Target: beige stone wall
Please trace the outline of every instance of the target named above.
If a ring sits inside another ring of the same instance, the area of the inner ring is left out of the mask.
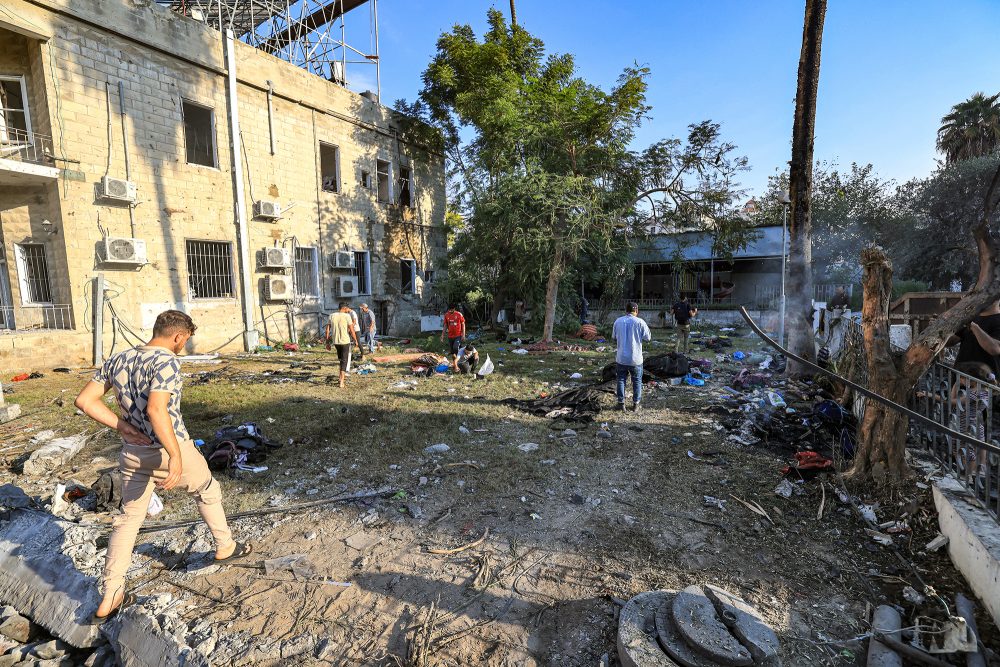
[[[29,72],[41,131],[52,132],[63,175],[58,184],[16,191],[0,186],[0,217],[7,249],[17,236],[42,234],[41,220],[53,222],[58,234],[46,237],[54,283],[73,309],[75,332],[88,333],[91,323],[90,289],[97,271],[104,273],[114,312],[106,311],[105,350],[110,349],[112,316],[141,337],[147,335],[156,312],[174,306],[189,312],[200,326],[191,351],[206,351],[227,343],[230,350],[241,346],[242,316],[238,293],[227,299],[192,299],[185,248],[186,239],[224,241],[232,245],[234,288],[240,289],[225,64],[220,33],[155,6],[140,6],[118,0],[96,3],[79,0],[12,0],[15,12],[52,38],[45,42],[21,38],[0,40],[0,72],[6,60],[15,60]],[[337,306],[337,273],[327,269],[327,257],[337,249],[370,250],[372,294],[351,300],[355,303],[388,300],[392,332],[415,329],[429,294],[400,297],[399,257],[415,257],[423,269],[438,267],[443,250],[445,191],[443,158],[406,143],[399,135],[394,114],[360,96],[237,42],[238,105],[253,280],[252,295],[257,328],[281,339],[288,338],[286,304],[263,301],[261,283],[274,271],[257,267],[258,251],[273,245],[316,247],[319,253],[319,297],[293,303],[299,336],[316,332],[325,312]],[[125,178],[124,139],[129,146],[130,178],[138,186],[138,202],[133,211],[135,236],[146,241],[148,266],[119,268],[94,260],[103,235],[133,237],[128,206],[110,203],[96,196],[102,175]],[[375,193],[359,184],[362,168],[374,176],[376,158],[412,167],[415,199],[409,212],[376,201]],[[217,168],[186,163],[181,102],[185,99],[213,109]],[[323,192],[318,171],[320,141],[340,148],[340,193]],[[253,218],[253,202],[264,198],[278,200],[287,211],[276,223]],[[266,82],[271,81],[275,153],[271,155]],[[117,82],[124,83],[126,120],[123,138]],[[6,367],[4,348],[0,343],[0,368]]]

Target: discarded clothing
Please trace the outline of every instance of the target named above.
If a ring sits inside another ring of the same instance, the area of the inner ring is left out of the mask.
[[[502,402],[537,416],[544,416],[559,417],[574,421],[592,421],[601,410],[600,399],[601,390],[592,385],[568,390],[546,397],[532,400],[506,399]]]
[[[820,455],[814,451],[804,451],[793,454],[796,461],[795,466],[789,465],[783,467],[781,471],[783,475],[788,475],[792,472],[797,478],[804,479],[810,479],[824,472],[830,472],[834,470],[833,461]]]
[[[592,324],[583,324],[575,336],[578,338],[589,341],[596,341],[599,337],[599,333],[596,327]]]

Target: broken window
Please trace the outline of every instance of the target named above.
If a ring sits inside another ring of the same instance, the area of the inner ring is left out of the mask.
[[[423,281],[426,283],[434,283],[435,274],[435,270],[425,270],[423,273]]]
[[[230,242],[218,241],[186,240],[186,257],[188,272],[189,299],[232,298],[235,294],[233,283],[232,248]]]
[[[31,144],[31,127],[27,104],[26,88],[23,76],[0,76],[0,144]]]
[[[378,201],[387,203],[391,201],[390,162],[377,159],[376,165],[377,197]]]
[[[16,258],[21,290],[21,300],[23,304],[52,304],[52,292],[44,245],[35,243],[15,244]]]
[[[366,251],[355,251],[355,275],[357,276],[358,290],[358,295],[371,295],[371,288],[370,290],[371,281],[370,253]]]
[[[339,182],[339,147],[330,144],[326,144],[321,142],[319,146],[320,154],[320,164],[322,184],[322,189],[327,192],[331,192],[335,193],[340,191]]]
[[[416,278],[417,274],[416,261],[412,259],[400,259],[401,269],[401,292],[405,294],[412,294],[416,292]]]
[[[399,204],[407,207],[411,206],[411,173],[409,168],[405,167],[399,167]]]
[[[372,185],[371,173],[366,170],[361,170],[361,174],[360,181],[361,187],[365,189],[371,189]]]
[[[215,144],[214,117],[214,111],[210,108],[184,100],[182,104],[182,111],[185,135],[186,159],[187,163],[211,167],[217,167]]]
[[[295,250],[295,289],[297,295],[315,297],[319,295],[318,274],[318,250],[314,247],[297,246]]]

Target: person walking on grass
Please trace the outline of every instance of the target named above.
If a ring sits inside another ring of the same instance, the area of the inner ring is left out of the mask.
[[[361,353],[362,348],[355,328],[351,310],[346,302],[340,302],[339,310],[331,315],[325,329],[326,349],[330,350],[331,346],[336,348],[338,358],[340,366],[339,377],[339,387],[344,389],[346,382],[346,376],[350,369],[352,340]]]
[[[677,326],[677,340],[674,352],[688,354],[688,341],[690,330],[690,320],[697,315],[698,310],[690,304],[686,296],[682,296],[681,300],[673,305],[672,310]]]
[[[638,305],[630,301],[626,306],[626,314],[616,320],[613,326],[612,338],[617,342],[616,363],[616,372],[617,384],[616,393],[619,411],[625,412],[625,388],[626,378],[632,377],[633,411],[639,411],[642,391],[643,357],[642,342],[651,340],[651,332],[645,321],[638,317]]]
[[[461,371],[458,364],[459,353],[466,335],[466,325],[464,316],[457,309],[457,304],[451,303],[443,318],[444,322],[441,339],[444,343],[447,335],[448,346],[451,356],[451,364],[453,372],[457,373]]]
[[[365,302],[360,305],[360,324],[361,332],[360,337],[368,351],[370,355],[375,352],[377,343],[376,338],[376,323],[374,314]]]
[[[194,496],[200,513],[215,539],[215,562],[229,561],[252,553],[250,545],[234,541],[223,509],[221,487],[213,477],[202,454],[197,451],[185,427],[180,409],[182,378],[178,355],[197,328],[187,314],[172,309],[161,313],[155,320],[152,337],[146,345],[123,351],[107,360],[76,398],[74,405],[95,421],[117,430],[123,442],[118,464],[122,475],[122,514],[114,518],[103,575],[103,597],[91,621],[96,624],[104,622],[132,600],[125,592],[125,580],[138,532],[144,521],[154,487],[164,491],[178,487]],[[117,415],[104,403],[103,396],[113,390],[121,415]]]

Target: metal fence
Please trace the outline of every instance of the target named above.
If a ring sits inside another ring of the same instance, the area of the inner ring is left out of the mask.
[[[47,165],[51,164],[52,148],[52,139],[48,136],[9,127],[0,132],[0,159],[6,159],[37,164]]]
[[[1000,445],[994,437],[994,416],[1000,413],[994,410],[994,401],[1000,398],[1000,387],[953,368],[945,360],[951,355],[945,354],[942,361],[935,362],[918,382],[910,398],[909,408],[945,427],[981,441],[983,445],[972,445],[940,431],[910,422],[910,445],[916,444],[930,453],[946,471],[953,473],[965,488],[994,519],[1000,523]],[[852,365],[851,380],[868,388],[868,375],[863,346],[863,330],[857,319],[844,319],[844,341],[838,360],[843,360],[847,354],[857,354],[859,362]],[[865,398],[860,396],[855,399],[855,414],[861,418],[865,408]]]
[[[772,309],[780,306],[781,285],[755,285],[754,306],[760,309]],[[839,287],[843,287],[850,297],[853,293],[853,286],[848,284],[823,283],[814,285],[814,300],[818,302],[828,302],[833,296]]]
[[[9,332],[56,330],[68,330],[73,328],[72,321],[72,307],[68,304],[51,304],[26,307],[8,306],[0,306],[0,333]]]

